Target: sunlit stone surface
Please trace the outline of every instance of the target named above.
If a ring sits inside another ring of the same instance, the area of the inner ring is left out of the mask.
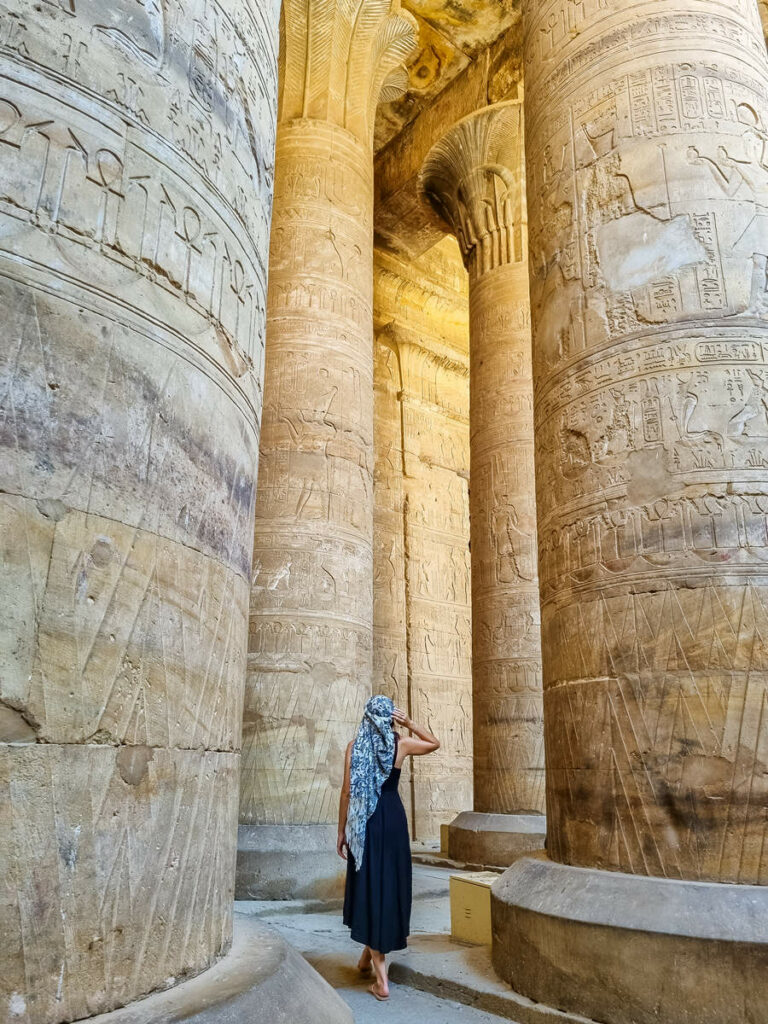
[[[768,729],[764,712],[768,671],[768,82],[763,0],[0,0],[0,1022],[50,1024],[112,1014],[149,1020],[157,1010],[209,1024],[259,1005],[275,1018],[309,1013],[314,1024],[338,1024],[350,1015],[309,964],[260,927],[243,929],[232,954],[232,898],[336,898],[345,867],[334,851],[344,750],[370,692],[385,692],[441,738],[440,751],[405,768],[401,789],[414,839],[432,844],[449,822],[449,854],[466,862],[512,864],[492,890],[493,963],[532,1021],[557,1013],[608,1024],[762,1024],[768,999]]]
[[[430,150],[422,174],[423,189],[457,236],[469,274],[470,324],[470,499],[472,570],[474,765],[474,811],[496,815],[535,814],[544,811],[544,763],[536,538],[536,511],[533,454],[533,402],[523,148],[522,103],[510,102],[484,108],[460,121]],[[541,846],[544,824],[518,841],[508,832],[509,850],[482,850],[481,834],[489,825],[489,819],[471,833],[473,849],[451,835],[451,853],[458,859],[508,865],[520,851]]]
[[[275,200],[270,267],[265,395],[256,525],[241,800],[241,851],[238,892],[251,897],[309,894],[316,874],[319,892],[327,893],[342,864],[335,855],[335,827],[345,748],[355,729],[372,684],[373,583],[373,336],[372,303],[373,210],[373,118],[379,96],[398,92],[397,70],[414,46],[414,21],[389,0],[365,0],[359,11],[341,2],[310,8],[301,0],[288,0],[283,9],[285,62],[277,141]],[[313,833],[282,833],[295,856],[289,863],[259,861],[260,842],[279,852],[282,840],[272,826],[311,826]]]
[[[441,740],[441,749],[432,756],[404,761],[400,787],[412,824],[413,837],[420,842],[440,839],[440,826],[471,804],[472,782],[471,602],[468,541],[469,393],[467,280],[456,242],[448,236],[418,259],[409,260],[379,249],[374,257],[374,322],[376,326],[375,403],[374,691],[387,693],[417,721],[425,723]]]
[[[228,949],[231,935],[239,759],[263,358],[263,332],[276,103],[277,5],[242,0],[98,4],[89,0],[31,4],[9,0],[0,5],[0,298],[3,311],[0,350],[0,662],[0,1019],[38,1024],[87,1017],[203,970]]]
[[[768,930],[766,819],[768,736],[765,725],[768,613],[768,322],[766,318],[768,59],[755,0],[586,0],[531,3],[526,32],[526,115],[548,817],[548,865],[528,861],[509,869],[506,889],[497,891],[495,964],[525,995],[616,1024],[643,1024],[660,1019],[701,1024],[740,1024],[764,1014]]]

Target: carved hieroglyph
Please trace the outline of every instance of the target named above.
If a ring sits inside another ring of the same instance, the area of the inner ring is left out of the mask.
[[[540,636],[536,543],[536,510],[533,453],[533,402],[524,179],[522,104],[515,101],[484,108],[459,122],[429,153],[422,174],[423,189],[455,231],[469,272],[470,322],[470,479],[473,653],[474,810],[495,813],[543,812],[544,790]]]
[[[471,804],[472,778],[471,635],[468,496],[469,430],[468,304],[466,275],[454,238],[447,237],[421,258],[410,261],[377,249],[374,258],[374,321],[376,328],[375,400],[374,691],[387,693],[417,721],[425,723],[441,740],[441,749],[430,757],[405,760],[401,789],[416,840],[439,839],[441,825]]]
[[[750,883],[768,883],[765,805],[768,798],[768,730],[765,723],[768,620],[768,103],[768,59],[755,0],[540,0],[530,5],[526,57],[526,104],[536,422],[536,443],[548,775],[548,853],[562,862],[652,875]]]
[[[0,1],[0,332],[0,931],[0,1020],[39,1024],[88,1017],[209,966],[230,942],[242,701],[244,681],[276,99],[277,3],[197,0],[25,2]]]
[[[335,820],[344,753],[371,689],[373,469],[372,207],[372,123],[378,96],[394,88],[391,76],[414,45],[413,23],[392,0],[360,0],[354,3],[307,4],[305,0],[285,0],[283,11],[283,66],[269,288],[265,398],[257,508],[240,820],[251,824],[323,824]]]

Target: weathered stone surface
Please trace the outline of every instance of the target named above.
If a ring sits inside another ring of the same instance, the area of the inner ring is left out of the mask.
[[[93,1018],[93,1024],[176,1024],[181,1021],[197,1024],[241,1024],[245,1021],[274,1024],[353,1024],[353,1016],[348,1006],[294,948],[286,943],[277,932],[251,917],[235,913],[233,945],[230,952],[207,972],[166,992],[159,992],[130,1006]]]
[[[450,823],[448,835],[448,852],[451,860],[466,864],[479,864],[484,866],[507,867],[523,855],[543,849],[545,840],[545,817],[540,814],[523,815],[519,814],[498,814],[463,811]]]
[[[768,184],[763,167],[768,109],[768,61],[755,3],[674,0],[659,19],[656,4],[615,1],[572,8],[576,31],[568,35],[552,27],[562,5],[542,2],[531,10],[526,97],[536,398],[540,556],[547,721],[550,856],[562,862],[665,876],[761,884],[768,876],[765,839],[766,755],[762,711],[765,699],[768,526],[766,265]]]
[[[238,754],[211,751],[168,749],[149,746],[112,746],[26,743],[0,745],[0,862],[4,867],[0,898],[3,946],[0,1003],[4,1020],[31,1023],[85,1018],[202,971],[227,949],[230,942],[237,813]]]
[[[537,568],[530,323],[528,293],[522,106],[517,101],[487,107],[461,120],[429,153],[422,174],[423,189],[456,234],[469,272],[470,324],[470,508],[472,563],[472,654],[475,811],[497,814],[541,813],[544,809],[544,765]]]
[[[414,15],[418,29],[418,45],[397,77],[399,88],[395,95],[383,94],[376,114],[374,144],[377,151],[389,141],[404,133],[417,117],[428,112],[457,76],[474,68],[495,78],[497,67],[495,59],[505,40],[513,37],[520,66],[519,33],[522,21],[520,0],[460,0],[448,3],[443,0],[402,0],[404,9]]]
[[[330,824],[336,819],[346,743],[352,738],[372,683],[373,398],[372,278],[373,115],[382,88],[414,47],[414,21],[390,0],[368,0],[359,8],[335,3],[312,7],[300,0],[284,4],[284,68],[276,158],[275,215],[273,222],[269,288],[265,398],[257,505],[241,800],[242,824]]]
[[[0,1018],[40,1024],[91,1015],[210,965],[230,942],[236,814],[233,802],[238,770],[263,357],[267,243],[271,207],[275,124],[278,4],[197,0],[99,4],[91,0],[31,4],[5,0],[0,5],[0,304],[3,310],[0,379],[0,705],[2,920]]]
[[[318,823],[332,821],[336,812],[344,751],[370,687],[371,627],[371,501],[372,395],[370,278],[358,253],[371,248],[370,222],[365,213],[371,199],[364,152],[346,132],[324,123],[281,126],[277,157],[276,210],[270,281],[270,308],[265,409],[263,422],[244,733],[242,816],[243,823]],[[344,275],[356,267],[361,280],[327,280],[329,271],[342,272],[334,246],[346,256]],[[317,210],[312,172],[323,182],[323,209]],[[336,187],[342,197],[348,189],[349,205],[342,210],[333,198]]]
[[[559,865],[520,861],[506,873],[506,910],[499,919],[494,955],[497,968],[523,995],[616,1024],[746,1022],[764,1015],[768,935],[763,924],[766,874],[765,636],[768,606],[767,328],[768,184],[764,168],[768,118],[768,61],[757,6],[752,0],[672,0],[663,7],[646,0],[543,0],[530,6],[526,35],[526,108],[541,598],[547,765],[547,852]]]
[[[41,501],[5,494],[0,501],[0,578],[9,608],[0,626],[3,652],[0,701],[23,712],[40,741],[65,743],[108,742],[184,748],[239,750],[249,591],[248,580],[193,548],[105,516],[70,509],[58,520],[40,512]]]
[[[337,824],[307,825],[240,825],[238,832],[237,866],[235,898],[239,900],[281,900],[298,899],[328,901],[343,896],[347,865],[336,853]]]
[[[492,887],[493,967],[516,989],[538,1002],[592,1019],[617,1024],[741,1024],[764,1019],[768,995],[768,887],[683,881],[571,867],[538,858],[518,860]]]
[[[388,694],[415,719],[426,724],[441,740],[440,750],[426,758],[406,759],[400,788],[416,840],[438,838],[440,826],[471,801],[471,630],[468,546],[468,313],[466,275],[453,239],[447,238],[418,260],[405,260],[377,249],[374,261],[374,322],[376,326],[375,407],[374,690]]]

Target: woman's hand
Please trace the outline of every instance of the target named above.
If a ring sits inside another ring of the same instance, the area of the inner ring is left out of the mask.
[[[408,729],[411,729],[411,722],[407,715],[402,709],[396,707],[394,708],[393,717],[394,721]]]
[[[348,854],[348,846],[344,832],[339,832],[337,838],[337,853],[342,859],[347,860]]]

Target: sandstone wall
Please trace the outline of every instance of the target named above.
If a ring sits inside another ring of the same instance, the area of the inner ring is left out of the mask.
[[[208,967],[230,944],[238,777],[261,390],[267,242],[272,191],[278,3],[247,0],[44,0],[0,2],[0,331],[0,935],[0,1018],[22,1022],[53,1022],[90,1016]]]
[[[469,560],[468,468],[469,464],[468,309],[466,275],[454,239],[445,239],[418,260],[407,261],[377,249],[374,262],[374,320],[377,325],[375,387],[374,691],[385,692],[438,735],[443,746],[436,754],[413,761],[413,772],[401,786],[416,840],[437,839],[440,825],[472,805],[471,626]]]

